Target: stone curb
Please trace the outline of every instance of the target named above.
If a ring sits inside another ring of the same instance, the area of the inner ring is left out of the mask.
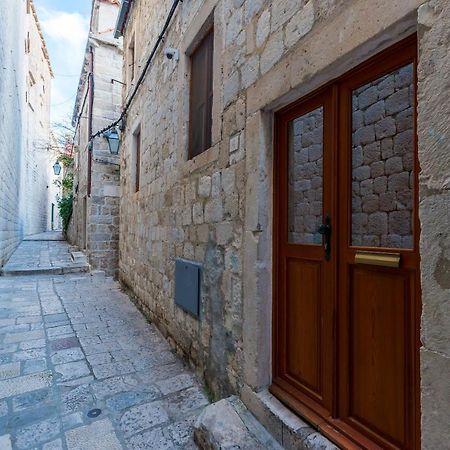
[[[81,265],[66,267],[59,267],[49,268],[33,269],[7,270],[3,270],[0,272],[0,276],[9,277],[17,276],[34,275],[62,275],[66,274],[73,273],[89,272],[90,266],[85,264]]]

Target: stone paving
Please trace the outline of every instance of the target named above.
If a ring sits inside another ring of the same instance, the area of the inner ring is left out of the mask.
[[[100,274],[71,274],[56,276],[34,276],[0,277],[0,449],[78,450],[151,449],[195,449],[192,428],[197,417],[208,404],[208,399],[193,375],[170,350],[167,343],[154,326],[148,323],[115,281]],[[56,245],[65,243],[51,242]]]
[[[38,235],[32,240],[24,240],[19,246],[5,266],[2,271],[4,275],[21,275],[41,273],[46,274],[65,272],[76,272],[89,269],[86,263],[80,264],[72,260],[68,244],[64,241],[59,241],[54,233],[47,233],[42,235]]]
[[[26,236],[23,241],[65,241],[64,237],[61,231],[48,231],[42,233]]]

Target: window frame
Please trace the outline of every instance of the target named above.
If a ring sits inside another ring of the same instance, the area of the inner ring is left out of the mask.
[[[136,75],[136,35],[133,33],[132,37],[128,46],[127,63],[128,82],[130,85],[134,82]]]
[[[214,80],[214,41],[215,35],[213,22],[205,30],[195,47],[189,54],[190,79],[189,88],[189,126],[188,149],[188,159],[191,160],[208,150],[212,145],[212,119],[214,96],[213,90]],[[205,118],[203,133],[203,142],[204,146],[198,151],[194,151],[193,134],[193,119],[194,115],[193,110],[194,105],[193,98],[193,73],[194,67],[193,60],[195,55],[205,43],[210,46],[206,50],[207,65],[205,69],[207,82],[206,87],[206,104],[207,114]]]

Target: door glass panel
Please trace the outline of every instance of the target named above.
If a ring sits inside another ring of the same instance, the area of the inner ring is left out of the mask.
[[[410,64],[359,88],[353,92],[352,99],[352,245],[377,247],[412,248],[413,192],[414,177],[413,173],[414,151],[414,121],[413,117],[414,101],[413,65]]]
[[[320,107],[304,115],[295,119],[289,123],[288,192],[288,242],[296,244],[322,244],[322,237],[317,231],[323,220],[323,107]]]

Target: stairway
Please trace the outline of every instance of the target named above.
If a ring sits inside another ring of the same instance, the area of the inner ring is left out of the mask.
[[[3,267],[0,274],[2,276],[45,275],[59,275],[71,273],[89,272],[90,268],[86,256],[81,252],[75,249],[53,232],[26,237],[21,243],[8,261]]]

